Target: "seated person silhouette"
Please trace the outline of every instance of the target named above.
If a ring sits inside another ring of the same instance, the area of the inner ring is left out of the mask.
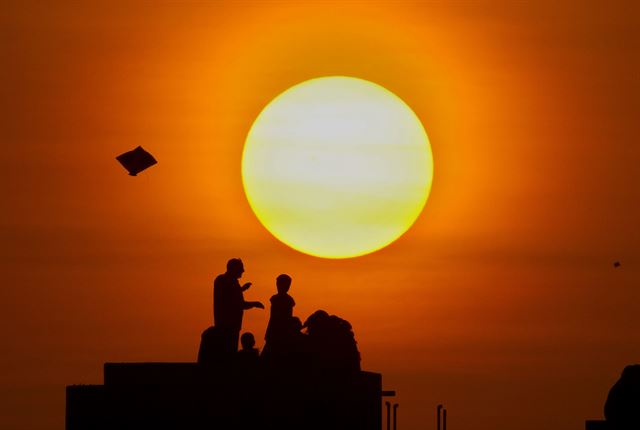
[[[255,339],[253,333],[247,332],[242,334],[240,340],[242,348],[237,354],[237,359],[238,363],[241,368],[252,368],[257,366],[259,357],[259,350],[255,346]]]
[[[612,429],[623,430],[640,429],[640,364],[630,365],[625,367],[619,380],[614,384],[609,393],[605,405],[605,417]]]
[[[312,360],[311,366],[317,371],[331,373],[351,373],[360,371],[360,357],[351,324],[347,321],[322,310],[318,310],[308,317],[303,327],[307,329],[307,341]]]
[[[205,365],[212,365],[219,364],[224,357],[223,351],[224,347],[224,342],[225,340],[219,330],[215,326],[211,326],[204,331],[201,336],[201,340],[198,354],[197,363]]]

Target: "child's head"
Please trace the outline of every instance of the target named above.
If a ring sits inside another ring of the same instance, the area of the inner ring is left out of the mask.
[[[247,332],[242,334],[240,339],[242,347],[242,349],[247,350],[254,348],[255,344],[255,339],[253,334],[249,332]]]
[[[290,276],[289,276],[285,274],[282,274],[277,277],[276,282],[277,289],[278,293],[287,293],[289,290],[292,281]]]

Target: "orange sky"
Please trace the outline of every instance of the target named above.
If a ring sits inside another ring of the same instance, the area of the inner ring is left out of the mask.
[[[606,393],[626,364],[640,361],[640,232],[640,151],[636,135],[640,106],[640,7],[622,2],[594,7],[533,2],[385,3],[381,2],[169,3],[58,5],[22,2],[1,6],[2,98],[0,172],[2,192],[0,267],[1,280],[0,422],[5,429],[52,429],[64,426],[64,385],[99,382],[104,361],[195,361],[200,332],[211,323],[211,281],[230,257],[242,256],[247,270],[244,279],[255,283],[246,298],[265,301],[274,293],[274,277],[283,271],[292,275],[297,314],[303,318],[319,307],[348,319],[354,326],[365,369],[382,372],[385,388],[398,390],[399,426],[404,430],[434,428],[435,404],[445,402],[451,428],[485,430],[582,429],[587,418],[600,418]],[[251,212],[241,187],[240,158],[246,132],[261,109],[276,95],[298,82],[325,75],[349,75],[376,82],[398,95],[417,113],[429,134],[434,154],[434,184],[424,212],[406,236],[379,252],[351,260],[324,260],[297,253],[272,238]],[[142,144],[160,163],[136,178],[128,177],[113,157]],[[269,313],[250,310],[244,327],[262,338]]]

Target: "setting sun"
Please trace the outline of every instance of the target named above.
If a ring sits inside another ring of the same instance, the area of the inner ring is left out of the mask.
[[[348,258],[370,253],[391,243],[408,230],[422,211],[430,191],[433,167],[430,145],[423,126],[413,111],[399,98],[385,88],[365,80],[348,77],[325,77],[307,81],[292,87],[271,101],[254,122],[246,141],[242,162],[242,175],[246,194],[253,210],[263,225],[279,240],[301,252],[325,258]]]

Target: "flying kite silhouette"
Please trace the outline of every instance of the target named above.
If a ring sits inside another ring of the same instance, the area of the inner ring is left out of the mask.
[[[148,152],[144,150],[141,146],[139,146],[131,151],[126,152],[116,157],[116,158],[129,173],[130,176],[135,176],[142,171],[158,163],[157,160]]]

